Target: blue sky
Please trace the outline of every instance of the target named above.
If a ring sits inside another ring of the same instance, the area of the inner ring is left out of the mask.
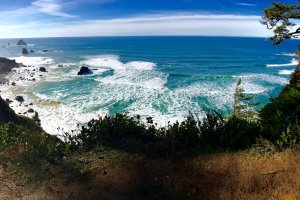
[[[15,37],[47,37],[78,36],[107,36],[162,35],[202,35],[225,36],[260,36],[264,37],[271,34],[268,30],[259,23],[264,8],[270,6],[270,0],[13,0],[0,0],[0,38]],[[298,2],[295,0],[280,0],[280,2],[291,3]]]

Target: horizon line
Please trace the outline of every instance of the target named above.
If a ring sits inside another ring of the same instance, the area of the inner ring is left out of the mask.
[[[262,38],[269,39],[267,38],[271,36],[262,37],[264,36],[230,36],[226,35],[222,36],[202,35],[115,35],[117,36],[111,35],[100,35],[96,36],[97,35],[93,36],[51,36],[43,37],[45,36],[31,37],[0,37],[0,39],[34,39],[39,38],[43,39],[52,38],[85,38],[108,37],[106,38],[113,37],[135,37],[217,37],[236,38]],[[290,38],[293,39],[300,39],[300,38]]]

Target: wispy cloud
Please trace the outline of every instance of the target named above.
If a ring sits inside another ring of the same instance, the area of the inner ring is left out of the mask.
[[[47,24],[32,25],[30,25],[32,32],[28,31],[25,33],[17,29],[22,29],[17,26],[15,33],[19,34],[14,36],[10,35],[10,37],[37,37],[41,36],[45,37],[58,36],[129,36],[141,35],[143,36],[152,35],[184,35],[229,36],[265,36],[269,34],[265,27],[260,24],[260,16],[252,15],[226,15],[212,14],[187,13],[183,14],[177,13],[169,14],[146,15],[134,17],[121,18],[102,20],[83,20],[69,22],[68,24],[63,23]],[[0,37],[5,37],[5,33],[0,30]],[[24,28],[27,26],[24,23]]]
[[[34,0],[31,4],[25,7],[14,10],[0,12],[1,19],[6,18],[10,19],[13,18],[26,18],[40,14],[45,14],[49,16],[52,16],[66,18],[74,18],[77,16],[68,13],[64,10],[63,3],[58,0]]]
[[[37,0],[31,3],[31,9],[34,9],[42,13],[43,13],[54,16],[72,18],[76,16],[69,14],[68,13],[64,11],[62,6],[58,0]]]
[[[245,3],[239,2],[241,3],[237,3],[235,4],[241,6],[254,7],[258,5],[255,4]]]

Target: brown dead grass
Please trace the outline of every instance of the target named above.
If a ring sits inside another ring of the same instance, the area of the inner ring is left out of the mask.
[[[268,199],[293,200],[300,199],[300,152],[287,151],[266,157],[248,152],[234,153],[226,153],[210,155],[201,155],[187,158],[150,159],[143,155],[111,150],[99,153],[87,153],[65,159],[81,172],[75,173],[57,166],[51,166],[36,173],[45,174],[45,180],[38,181],[30,175],[19,172],[0,170],[0,199],[68,199],[191,199],[261,199]]]

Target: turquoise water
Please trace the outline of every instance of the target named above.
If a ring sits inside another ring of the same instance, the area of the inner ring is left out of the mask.
[[[10,57],[29,65],[44,66],[50,71],[39,81],[26,87],[26,94],[28,98],[36,101],[36,107],[47,120],[51,115],[62,118],[54,126],[68,127],[73,122],[84,122],[96,115],[111,114],[118,112],[128,112],[132,115],[153,116],[159,124],[164,125],[169,121],[181,120],[190,112],[200,115],[212,108],[226,115],[231,112],[232,97],[237,79],[242,77],[242,83],[246,93],[256,94],[254,101],[266,104],[270,97],[277,95],[288,81],[289,77],[297,62],[295,52],[298,41],[294,40],[286,41],[283,45],[273,46],[271,42],[261,38],[207,37],[90,37],[88,38],[46,38],[26,39],[28,50],[34,49],[35,53],[23,58],[20,54],[22,48],[11,44],[9,48],[0,48],[0,56]],[[90,76],[80,76],[76,75],[82,65],[90,67],[95,73]],[[59,103],[61,107],[56,109],[52,107],[38,106],[41,102],[50,100]],[[0,40],[0,45],[10,41],[14,45],[17,40],[12,39],[8,40]],[[42,49],[50,49],[50,53],[42,53]],[[58,64],[63,64],[64,68],[59,68]]]

